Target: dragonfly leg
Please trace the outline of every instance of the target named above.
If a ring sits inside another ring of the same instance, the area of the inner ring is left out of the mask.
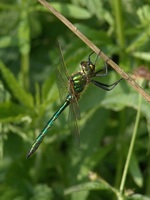
[[[95,71],[95,76],[98,77],[100,77],[107,76],[108,72],[108,68],[106,62],[104,68],[99,70],[96,72]],[[102,75],[101,72],[102,72],[104,71],[104,73]]]
[[[91,58],[90,60],[91,55],[95,52],[93,51],[89,54],[88,59],[88,61],[91,62]]]
[[[94,51],[90,53],[88,57],[88,61],[91,62],[91,59],[90,58],[93,53],[96,53]],[[96,64],[96,63],[101,52],[100,50],[99,53],[98,53],[94,63],[95,66]]]
[[[108,85],[109,84],[105,84],[94,80],[91,80],[92,83],[97,86],[107,91],[110,91],[122,80],[124,79],[122,78],[112,84]]]

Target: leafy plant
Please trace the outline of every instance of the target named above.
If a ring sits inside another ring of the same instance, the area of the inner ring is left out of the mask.
[[[20,200],[31,199],[90,199],[136,199],[145,200],[150,199],[149,178],[149,140],[148,136],[150,128],[150,104],[141,99],[140,95],[127,85],[125,79],[112,91],[107,93],[91,85],[87,89],[80,100],[81,118],[79,125],[81,132],[81,149],[77,148],[67,126],[67,110],[63,113],[50,130],[39,149],[31,159],[26,160],[26,154],[33,141],[46,123],[60,105],[56,83],[55,69],[59,62],[59,57],[56,44],[58,38],[64,51],[64,57],[68,71],[72,73],[78,70],[79,63],[87,58],[91,50],[87,47],[47,10],[36,1],[1,1],[0,6],[0,88],[0,151],[1,159],[0,192],[2,200],[16,199]],[[86,0],[68,1],[49,2],[55,8],[74,23],[78,29],[105,52],[126,71],[133,75],[135,70],[140,67],[135,79],[149,92],[149,71],[148,67],[150,59],[149,51],[149,11],[150,7],[146,1],[113,1]],[[116,72],[110,70],[109,75],[105,78],[101,78],[101,82],[111,83],[119,78]],[[128,152],[130,143],[133,139],[133,129],[135,138],[132,151]],[[105,64],[99,59],[96,67],[100,69]],[[127,166],[126,174],[123,166]]]

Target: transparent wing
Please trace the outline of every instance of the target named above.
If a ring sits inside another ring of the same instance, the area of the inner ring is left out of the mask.
[[[80,146],[80,131],[78,126],[77,117],[77,116],[80,116],[79,111],[78,109],[78,115],[77,115],[76,111],[77,113],[77,107],[75,106],[79,105],[75,103],[71,103],[70,106],[68,119],[68,123],[69,125],[70,131],[73,135],[75,139],[75,142],[79,148]]]
[[[77,120],[80,120],[81,118],[80,114],[80,110],[79,105],[77,99],[75,99],[75,101],[72,105],[74,114],[75,114]]]
[[[69,78],[69,76],[66,66],[64,59],[64,57],[62,51],[61,45],[60,45],[58,41],[59,56],[61,65],[60,64],[59,69],[64,80],[68,80]]]
[[[68,93],[68,82],[69,76],[64,60],[61,47],[58,41],[59,56],[60,60],[60,64],[56,69],[56,76],[57,84],[59,92],[60,99],[62,103],[64,101]]]
[[[74,94],[73,85],[67,85],[72,83],[69,80],[69,76],[65,63],[64,58],[62,52],[61,46],[60,45],[58,41],[59,52],[60,58],[60,65],[56,70],[57,86],[58,84],[59,93],[61,101],[65,101],[64,100],[68,94],[69,93],[72,97],[72,101],[70,101],[70,106],[68,120],[70,131],[73,135],[75,139],[76,144],[79,146],[80,146],[80,132],[78,126],[77,120],[80,119],[80,111],[77,98],[76,97]]]
[[[64,79],[61,72],[59,68],[57,66],[56,71],[56,78],[57,86],[59,91],[59,95],[61,102],[61,103],[65,100],[67,95],[68,95],[68,81]]]

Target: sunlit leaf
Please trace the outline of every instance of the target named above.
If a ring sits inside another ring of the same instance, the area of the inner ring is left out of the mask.
[[[11,94],[22,104],[28,107],[32,107],[33,105],[33,99],[31,95],[32,94],[27,93],[19,84],[17,80],[11,71],[1,62],[0,63],[0,74],[4,82],[4,85],[6,85]]]
[[[86,9],[79,7],[78,6],[66,3],[53,3],[52,1],[51,6],[52,6],[62,14],[66,16],[67,17],[72,17],[76,19],[87,19],[91,17],[91,13],[89,13]],[[39,10],[47,11],[46,9],[41,7],[42,6],[39,6],[35,7]]]
[[[77,192],[85,190],[110,190],[110,186],[106,183],[100,182],[89,182],[85,183],[74,186],[71,187],[66,189],[64,193],[66,194],[64,195],[67,195],[71,193]]]
[[[137,161],[137,158],[133,155],[132,154],[132,158],[130,162],[130,173],[131,173],[134,180],[136,184],[140,187],[144,186],[143,185],[143,179],[141,171],[139,167],[139,165]]]
[[[3,102],[5,103],[1,103],[0,106],[0,122],[11,122],[20,121],[23,117],[27,115],[27,111],[26,113],[27,109],[25,107],[21,106],[20,106],[17,104],[10,102]]]

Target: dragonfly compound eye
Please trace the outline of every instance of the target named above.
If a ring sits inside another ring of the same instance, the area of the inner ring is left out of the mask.
[[[95,66],[92,62],[88,61],[83,61],[79,64],[81,64],[81,68],[83,72],[84,73],[88,75],[89,74],[93,73],[94,69],[95,71]]]

